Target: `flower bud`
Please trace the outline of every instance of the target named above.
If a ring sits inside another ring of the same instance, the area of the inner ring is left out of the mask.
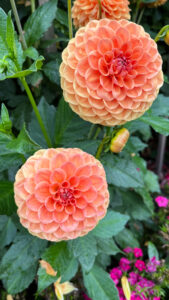
[[[126,276],[122,276],[121,281],[123,291],[125,296],[127,300],[130,300],[131,298],[131,293],[130,286],[128,280]]]
[[[164,39],[165,43],[169,46],[169,29],[166,34]]]
[[[112,139],[110,145],[110,151],[114,153],[118,153],[122,151],[122,150],[125,146],[128,140],[129,136],[130,135],[128,130],[125,128],[121,128],[123,129],[120,129]]]

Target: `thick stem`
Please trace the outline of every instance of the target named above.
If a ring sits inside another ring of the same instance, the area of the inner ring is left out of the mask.
[[[15,1],[16,0],[10,0],[11,5],[15,18],[18,30],[21,40],[24,51],[25,50],[27,49],[27,46],[25,38],[23,32],[20,21],[16,6]]]
[[[72,39],[73,35],[72,22],[71,7],[71,0],[67,0],[68,10],[68,18],[69,32],[69,39]]]
[[[43,122],[38,109],[35,101],[31,91],[24,77],[21,77],[20,79],[28,96],[29,99],[34,111],[37,118],[38,122],[40,126],[45,139],[47,143],[48,147],[52,147],[51,141],[49,137]]]
[[[101,0],[98,0],[99,8],[99,19],[103,18],[102,17],[102,13]]]
[[[35,0],[31,0],[31,8],[32,14],[35,10]]]

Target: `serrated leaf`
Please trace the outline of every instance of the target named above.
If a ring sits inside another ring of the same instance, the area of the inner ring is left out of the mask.
[[[60,85],[60,79],[59,68],[61,61],[61,57],[59,54],[56,59],[51,61],[46,64],[45,65],[43,69],[43,70],[45,74],[50,80],[52,82],[58,85]]]
[[[155,116],[149,115],[151,116],[145,115],[140,118],[143,122],[144,122],[150,125],[155,131],[164,135],[167,136],[169,135],[169,119],[168,119],[161,117]]]
[[[111,154],[107,154],[102,161],[103,164],[106,172],[107,182],[114,185],[119,187],[130,188],[130,187],[134,188],[139,187],[143,187],[144,185],[143,180],[141,175],[138,171],[136,165],[130,160],[125,159],[116,157]]]
[[[31,46],[35,44],[35,42],[39,40],[51,25],[56,15],[57,5],[57,0],[53,0],[48,2],[43,5],[38,7],[35,11],[28,19],[24,27],[26,41],[27,41],[28,46]]]
[[[119,300],[118,292],[113,281],[112,279],[111,281],[109,274],[106,272],[100,267],[96,265],[95,265],[90,272],[86,274],[87,273],[83,272],[84,283],[89,295],[92,299],[93,300]]]
[[[122,249],[126,248],[127,247],[131,247],[133,248],[138,247],[140,246],[138,241],[135,237],[131,230],[130,230],[126,228],[118,234],[115,238],[116,242],[119,244]]]
[[[89,271],[92,267],[94,263],[96,255],[97,255],[97,250],[96,241],[95,237],[89,234],[87,235],[71,241],[70,244],[70,245],[75,257],[78,258],[78,259],[84,270]]]
[[[9,143],[7,144],[7,148],[12,151],[21,154],[32,154],[36,151],[40,149],[40,146],[32,140],[24,125],[24,126],[16,139],[14,139]]]
[[[68,246],[66,242],[60,242],[53,245],[46,249],[42,256],[42,259],[46,261],[52,266],[54,270],[58,272],[57,275],[62,277],[62,282],[69,280],[76,274],[78,266],[78,262],[77,261],[73,256],[71,252],[68,248]]]
[[[1,111],[1,116],[0,127],[0,131],[6,133],[11,133],[12,123],[9,117],[9,114],[7,109],[5,105],[2,102]]]
[[[20,292],[27,288],[33,280],[36,273],[37,266],[39,257],[44,250],[47,244],[47,241],[42,240],[32,236],[29,234],[23,234],[19,233],[15,238],[14,242],[12,245],[3,257],[0,266],[0,277],[2,280],[5,287],[9,294],[15,294]]]
[[[111,239],[107,239],[103,238],[101,239],[97,238],[97,244],[99,252],[100,252],[110,255],[115,255],[120,252],[122,252],[118,247],[112,238]]]
[[[151,213],[152,215],[154,211],[154,206],[153,197],[152,199],[151,195],[146,188],[142,189],[136,189],[136,190],[142,197],[145,204]]]
[[[12,215],[16,210],[16,206],[14,201],[13,188],[13,183],[9,181],[0,181],[0,196],[1,194],[0,201],[0,214],[3,215]],[[5,161],[4,162],[5,164]]]
[[[16,234],[17,230],[11,218],[6,216],[1,215],[0,218],[0,242],[1,240],[0,247],[1,249],[6,246],[10,244],[13,240]]]
[[[147,171],[144,177],[144,180],[148,190],[153,193],[155,192],[159,193],[160,191],[160,186],[158,180],[158,176],[154,173],[148,170]]]
[[[30,47],[26,49],[23,54],[25,59],[27,57],[28,57],[34,60],[37,60],[39,56],[39,54],[37,50],[35,49],[37,48],[31,47]]]
[[[6,28],[7,16],[3,10],[4,9],[0,8],[0,34],[1,38],[5,41],[6,39]]]
[[[126,224],[129,219],[129,216],[121,214],[117,212],[113,211],[108,211],[106,216],[102,219],[92,232],[92,234],[98,237],[103,238],[109,238],[116,235],[121,231],[123,230]]]

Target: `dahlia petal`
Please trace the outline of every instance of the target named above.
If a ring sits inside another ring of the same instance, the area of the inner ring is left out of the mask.
[[[108,67],[106,63],[104,58],[102,57],[99,59],[98,66],[100,72],[103,76],[107,76],[109,73]]]
[[[64,210],[64,206],[58,202],[56,202],[55,205],[55,211],[58,212],[62,212]]]
[[[90,176],[91,174],[91,166],[89,165],[84,165],[86,166],[79,167],[76,172],[75,175],[78,176]]]
[[[90,186],[91,188],[91,183],[90,179],[86,176],[83,176],[79,177],[79,186],[78,184],[77,189],[83,192],[89,190]]]
[[[90,53],[88,57],[88,61],[91,68],[95,70],[98,70],[98,64],[100,57],[99,53],[96,51],[94,51]]]
[[[30,193],[34,193],[35,187],[35,183],[33,178],[27,178],[24,183],[24,187],[27,192]]]
[[[66,157],[63,153],[59,153],[55,155],[50,161],[50,169],[53,169],[51,170],[58,168],[60,168],[66,161]]]
[[[71,205],[67,205],[65,208],[65,212],[68,214],[72,215],[75,211],[76,210],[75,206]]]
[[[23,182],[15,184],[15,189],[18,196],[23,199],[27,199],[28,198],[30,194],[25,190],[24,183]]]
[[[76,210],[73,214],[72,216],[75,221],[80,221],[84,220],[84,217],[83,210],[76,208]]]
[[[34,195],[30,195],[27,200],[26,203],[28,208],[32,210],[33,211],[37,212],[39,210],[42,205],[42,203],[41,203],[36,199]]]
[[[40,233],[41,231],[40,224],[34,223],[30,223],[28,227],[30,231],[31,231],[35,233]]]
[[[73,176],[75,172],[76,169],[74,164],[70,162],[67,162],[61,166],[61,169],[65,172],[66,176],[66,178],[69,178]]]
[[[98,42],[97,49],[100,54],[103,55],[107,52],[110,51],[112,51],[113,47],[112,41],[110,39],[104,38],[102,39]]]
[[[107,92],[111,92],[112,90],[113,85],[112,78],[110,77],[106,77],[102,75],[100,77],[100,82],[102,86]]]
[[[49,183],[45,182],[40,182],[40,183],[36,185],[35,191],[35,195],[38,200],[38,201],[43,202],[50,196],[49,189]]]
[[[52,233],[56,232],[59,227],[59,223],[58,225],[56,222],[52,222],[48,224],[42,224],[44,223],[40,224],[41,231],[45,232],[46,233]]]
[[[33,159],[32,161],[28,160],[25,165],[22,166],[22,171],[25,178],[31,178],[34,174],[34,168],[35,162]]]
[[[47,224],[52,222],[53,220],[53,214],[49,211],[47,209],[44,205],[42,205],[38,212],[39,219],[42,223]]]
[[[63,169],[59,168],[61,169],[57,168],[59,169],[55,169],[51,174],[50,179],[51,183],[59,183],[59,184],[65,180],[66,178],[66,174]]]
[[[85,57],[79,61],[77,68],[78,73],[82,76],[85,77],[85,75],[87,71],[89,68],[88,58],[86,57]]]
[[[18,182],[23,180],[24,179],[24,175],[22,169],[19,169],[16,175],[15,180]]]
[[[84,196],[86,200],[88,203],[92,202],[96,199],[97,195],[97,193],[96,188],[92,186],[93,187],[89,187],[91,188],[87,190],[84,194]]]
[[[90,179],[92,183],[92,187],[93,186],[98,190],[100,190],[102,187],[104,183],[103,178],[102,176],[94,175],[92,175],[91,177],[90,175]]]
[[[60,224],[60,228],[65,232],[69,232],[73,231],[77,228],[78,224],[77,221],[73,220],[73,219],[70,215],[69,218],[67,220]]]
[[[88,56],[91,52],[96,50],[97,49],[97,45],[100,39],[100,38],[96,36],[94,37],[93,37],[89,39],[88,40],[86,44],[85,45],[86,53]]]
[[[96,211],[93,207],[93,206],[88,205],[84,210],[84,216],[88,218],[88,217],[91,218],[89,217],[94,217],[96,215]]]
[[[86,73],[85,76],[86,84],[89,89],[91,89],[95,90],[99,87],[100,83],[100,76],[99,72],[89,68]]]
[[[26,210],[26,214],[25,214],[27,219],[30,221],[28,222],[39,223],[38,213],[34,211],[30,210],[27,206]]]
[[[103,195],[99,194],[97,194],[97,196],[93,202],[92,200],[92,205],[95,207],[97,207],[104,204],[105,198]]]
[[[97,209],[97,216],[102,217],[106,214],[105,213],[104,206],[99,206]]]
[[[35,183],[37,184],[43,181],[48,182],[49,182],[50,178],[50,174],[51,174],[50,170],[45,168],[45,169],[38,170],[35,175]]]
[[[128,42],[129,38],[130,38],[129,31],[126,29],[122,27],[121,27],[117,29],[116,33],[117,37],[119,37],[123,42],[124,43]]]
[[[54,195],[57,191],[59,187],[59,184],[57,183],[53,183],[55,184],[50,184],[49,187],[49,193]]]
[[[97,221],[96,217],[89,217],[91,218],[86,218],[84,221],[84,226],[87,227],[91,228],[91,230],[96,226],[97,222]]]
[[[45,201],[45,205],[46,209],[50,212],[55,210],[55,202],[52,197],[48,197]]]
[[[68,218],[69,216],[65,211],[65,210],[61,211],[62,212],[57,211],[53,212],[53,217],[54,221],[58,222],[56,223],[61,223],[65,222]]]
[[[111,92],[108,92],[100,85],[98,89],[97,88],[97,93],[100,98],[106,101],[111,101],[113,98],[113,96]]]
[[[72,162],[76,167],[80,167],[84,162],[82,155],[78,154],[76,154],[71,157]]]
[[[84,209],[86,207],[87,203],[85,199],[83,198],[85,197],[81,197],[76,199],[76,204],[77,208],[82,209]]]
[[[99,36],[100,39],[104,39],[106,37],[109,39],[111,39],[114,34],[113,30],[107,26],[103,27],[99,27],[96,31],[96,35]]]
[[[42,160],[37,160],[36,164],[35,162],[35,167],[36,171],[44,168],[47,169],[45,168],[49,168],[49,159],[45,158],[40,159]]]

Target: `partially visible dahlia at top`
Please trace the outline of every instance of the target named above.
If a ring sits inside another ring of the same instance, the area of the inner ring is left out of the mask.
[[[142,26],[136,24],[126,20],[122,20],[118,21],[106,19],[102,19],[89,22],[86,27],[80,28],[77,32],[75,38],[71,39],[68,45],[64,50],[62,54],[63,61],[60,66],[61,84],[65,100],[68,102],[73,111],[77,113],[80,117],[90,122],[110,126],[124,124],[125,122],[133,120],[141,116],[145,111],[149,109],[153,102],[156,98],[160,88],[163,84],[162,59],[157,49],[157,45],[151,38],[149,34],[145,32]]]
[[[100,162],[91,155],[79,149],[68,149],[58,148],[54,149],[40,150],[30,157],[17,173],[14,186],[15,200],[18,207],[18,213],[22,225],[28,229],[30,233],[44,239],[52,241],[56,241],[72,239],[85,235],[97,225],[98,221],[104,217],[106,213],[109,200],[109,195],[104,168]]]
[[[99,6],[99,0],[75,0],[73,5],[72,12],[72,16],[74,23],[75,27],[79,27],[87,25],[88,22],[92,20],[97,20],[100,18],[99,13],[100,15]],[[115,20],[126,19],[130,19],[129,6],[129,1],[127,0],[100,0],[101,12],[102,18],[114,19]]]

